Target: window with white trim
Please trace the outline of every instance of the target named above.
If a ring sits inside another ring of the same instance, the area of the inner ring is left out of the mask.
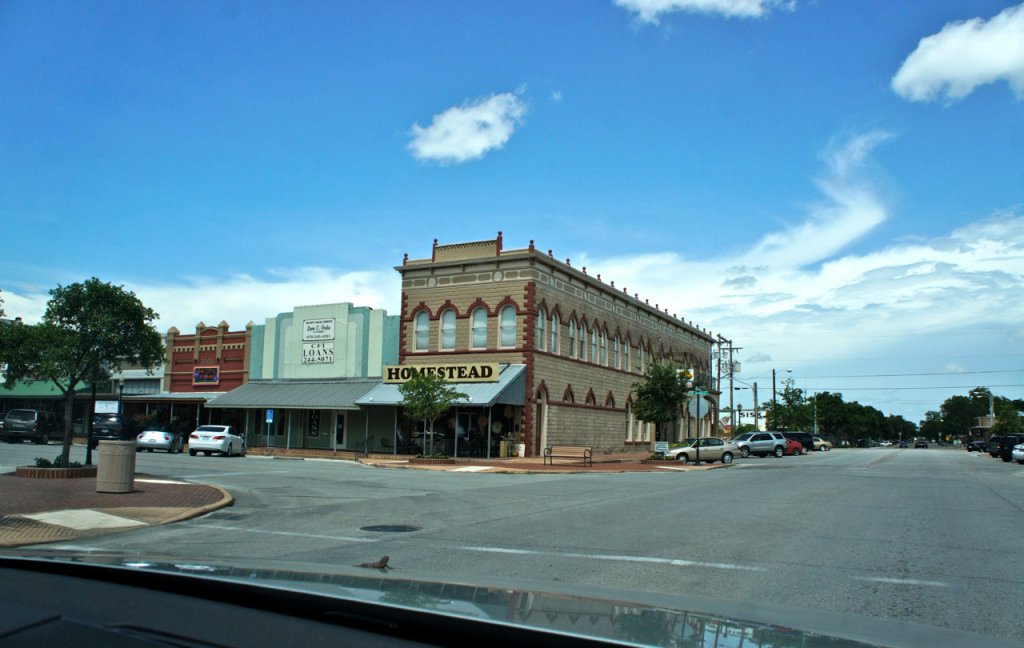
[[[612,366],[617,369],[621,369],[620,358],[621,360],[620,349],[620,341],[617,335],[613,338],[612,345]]]
[[[568,347],[567,351],[569,356],[575,358],[576,354],[576,325],[574,320],[570,319],[568,326]]]
[[[600,355],[600,359],[599,364],[603,366],[607,366],[608,362],[607,347],[607,334],[602,330],[599,337]]]
[[[598,363],[598,332],[596,327],[591,330],[590,361],[594,363]]]
[[[482,349],[487,347],[487,312],[485,308],[481,307],[475,309],[471,315],[471,347],[475,349]]]
[[[516,315],[515,306],[507,305],[501,309],[499,314],[500,336],[500,341],[499,346],[507,348],[514,347],[516,342]]]
[[[440,324],[440,349],[445,350],[452,350],[455,348],[456,334],[456,315],[454,309],[447,309],[441,313]]]
[[[538,312],[536,318],[536,345],[539,350],[544,350],[546,339],[546,332],[545,328],[546,324],[546,312],[542,307]]]
[[[632,373],[633,369],[631,362],[631,350],[632,348],[627,338],[623,348],[624,356],[623,369]]]
[[[552,353],[560,353],[560,319],[557,312],[553,312],[551,322],[551,343],[549,349]]]
[[[414,337],[414,349],[417,351],[425,351],[429,350],[429,316],[425,311],[421,311],[415,316]]]

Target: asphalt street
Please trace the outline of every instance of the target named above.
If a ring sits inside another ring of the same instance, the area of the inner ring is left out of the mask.
[[[698,472],[560,474],[499,474],[385,469],[339,461],[204,457],[142,453],[138,457],[138,471],[221,486],[235,495],[236,505],[194,520],[89,539],[88,545],[53,544],[47,547],[210,560],[283,561],[301,568],[346,568],[388,555],[399,576],[485,584],[537,583],[583,591],[605,588],[827,613],[838,612],[964,630],[1013,639],[1024,637],[1024,620],[1016,603],[1024,590],[1024,567],[1018,546],[1024,534],[1024,467],[959,449],[847,449],[796,457],[739,460],[727,469]],[[0,446],[0,472],[43,454],[37,446]],[[374,526],[413,527],[405,532],[366,530]]]

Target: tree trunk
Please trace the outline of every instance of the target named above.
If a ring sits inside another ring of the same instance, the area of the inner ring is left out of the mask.
[[[75,394],[74,385],[70,385],[64,396],[64,435],[61,456],[61,465],[68,468],[69,462],[70,449],[73,437],[73,409]]]

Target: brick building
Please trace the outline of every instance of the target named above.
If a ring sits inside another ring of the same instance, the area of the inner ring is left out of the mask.
[[[460,405],[467,419],[449,419],[447,427],[460,435],[468,447],[474,438],[487,437],[487,447],[494,448],[494,423],[517,444],[524,444],[526,455],[538,455],[547,444],[593,445],[595,452],[649,451],[654,427],[633,417],[631,389],[654,358],[668,358],[705,376],[710,370],[711,349],[715,339],[708,333],[601,279],[534,248],[504,249],[501,232],[495,240],[439,245],[435,241],[429,259],[406,259],[396,269],[402,276],[399,366],[442,365],[459,381],[455,372],[489,364],[500,366],[504,393],[521,393],[514,404],[492,392],[490,401],[471,400]],[[666,434],[668,442],[713,431],[717,415],[717,395],[712,394],[701,422],[687,420],[685,412]],[[385,404],[389,398],[378,398],[375,404]]]

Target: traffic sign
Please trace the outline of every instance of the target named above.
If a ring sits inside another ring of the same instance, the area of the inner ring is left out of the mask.
[[[691,391],[690,393],[694,395],[701,396],[705,396],[710,395],[708,391],[701,390],[697,390],[695,391]]]

